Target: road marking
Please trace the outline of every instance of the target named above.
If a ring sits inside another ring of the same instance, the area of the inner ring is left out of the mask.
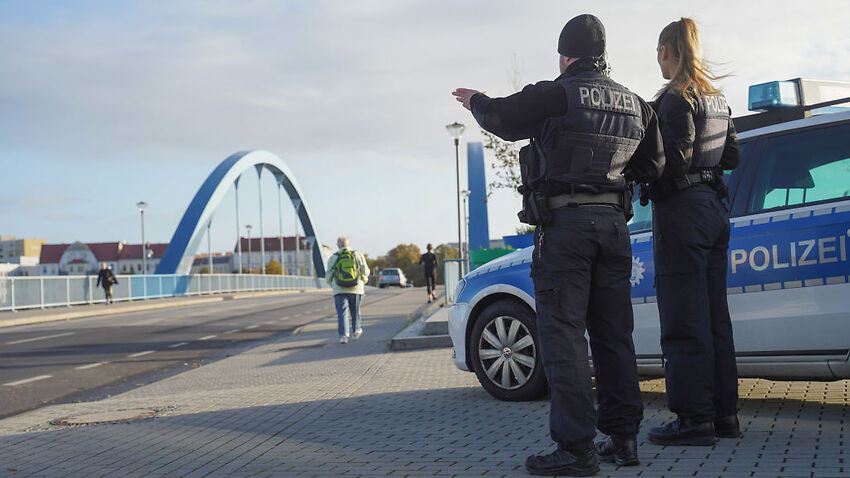
[[[103,365],[107,364],[109,362],[100,362],[98,363],[94,363],[82,366],[76,367],[75,366],[75,370],[85,370],[97,367]]]
[[[132,354],[131,354],[127,356],[131,358],[138,357],[154,353],[156,351],[150,350],[149,351],[145,351]]]
[[[304,327],[303,325],[298,327],[292,332],[292,335],[294,335],[300,332]]]
[[[255,325],[257,324],[246,327],[247,330],[254,329],[259,327],[259,325]]]
[[[39,376],[33,377],[30,378],[8,383],[2,384],[5,386],[15,386],[24,384],[41,380],[45,379],[52,378],[52,375],[43,375]]]
[[[230,331],[223,332],[223,334],[230,334],[235,333],[240,331],[240,329],[234,329],[232,330],[228,330]]]
[[[168,346],[168,348],[176,348],[190,344],[187,342],[182,342],[180,343],[179,343]]]
[[[32,338],[6,342],[6,345],[12,345],[17,344],[37,341],[66,336],[74,335],[74,332],[70,332],[66,333],[63,333],[45,336]]]
[[[208,336],[203,337],[197,340],[202,341],[203,341],[211,339],[217,337],[217,335],[210,335]]]

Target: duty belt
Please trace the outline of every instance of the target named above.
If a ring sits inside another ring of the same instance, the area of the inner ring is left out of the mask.
[[[683,177],[677,180],[676,181],[676,187],[680,190],[685,189],[696,184],[711,184],[715,182],[716,177],[715,172],[709,169],[705,169],[698,172],[688,173]]]
[[[622,205],[622,192],[605,192],[597,194],[578,192],[571,194],[562,194],[548,198],[548,205],[550,209],[555,209],[572,205],[595,204],[607,204]]]

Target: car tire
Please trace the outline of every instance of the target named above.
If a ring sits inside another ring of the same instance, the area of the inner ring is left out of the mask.
[[[495,398],[506,401],[525,401],[538,399],[547,393],[547,386],[540,355],[535,314],[525,305],[509,300],[503,300],[487,306],[475,319],[470,336],[469,353],[472,368],[484,389]]]
[[[383,289],[385,286],[384,284],[379,284],[379,289]]]

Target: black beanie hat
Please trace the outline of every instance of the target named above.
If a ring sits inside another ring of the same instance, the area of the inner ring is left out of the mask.
[[[571,19],[563,28],[559,38],[558,49],[558,53],[566,57],[582,58],[589,57],[596,57],[604,55],[606,46],[605,43],[605,30],[601,21],[593,15],[587,14],[582,14]]]

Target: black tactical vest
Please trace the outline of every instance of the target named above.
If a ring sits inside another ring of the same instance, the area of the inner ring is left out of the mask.
[[[620,191],[626,187],[622,172],[645,135],[640,101],[636,95],[604,75],[593,72],[585,72],[555,81],[565,88],[567,103],[567,114],[546,120],[539,140],[545,159],[544,173],[546,180],[545,193],[550,196],[574,190],[587,192]]]
[[[701,169],[713,168],[719,164],[724,148],[727,134],[729,119],[729,111],[725,97],[721,94],[710,96],[699,96],[695,102],[695,111],[693,115],[695,130],[695,140],[693,146],[693,154],[689,172],[694,172]]]

